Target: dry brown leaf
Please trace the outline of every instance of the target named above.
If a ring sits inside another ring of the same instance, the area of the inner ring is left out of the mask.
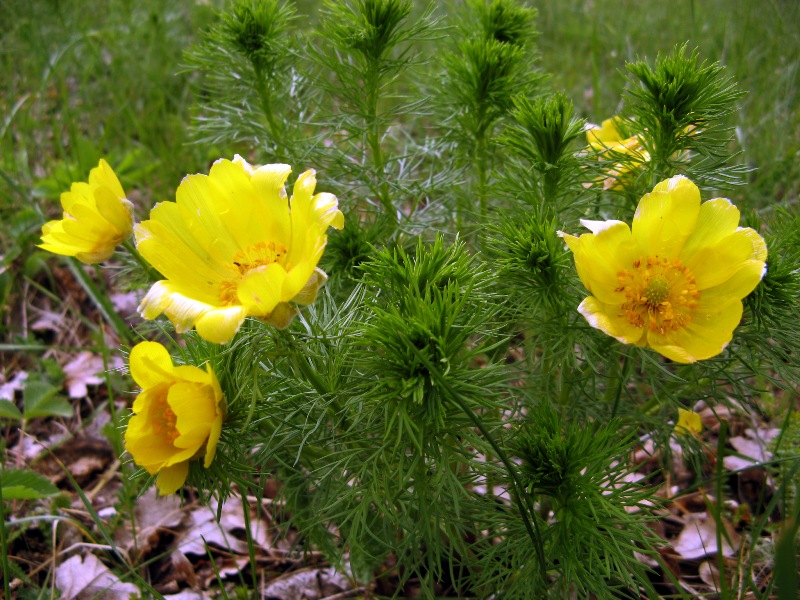
[[[90,600],[128,600],[132,597],[140,597],[141,593],[136,585],[123,582],[92,554],[88,554],[83,559],[79,556],[73,556],[55,569],[55,586],[61,593],[61,600]]]
[[[718,590],[720,586],[720,575],[717,567],[709,561],[703,561],[698,568],[698,574],[701,580],[712,589]]]
[[[685,526],[677,538],[672,544],[673,550],[685,559],[692,560],[718,553],[717,540],[717,530],[715,520],[706,512],[688,513],[684,520]],[[721,535],[722,547],[722,555],[731,556],[738,550],[740,540],[739,536],[728,524],[724,524],[725,531]]]
[[[781,432],[777,429],[747,429],[742,436],[731,437],[729,441],[739,455],[724,456],[723,462],[726,469],[736,471],[749,468],[767,462],[772,459],[772,453],[768,450],[769,442]]]
[[[329,596],[352,589],[351,582],[346,576],[332,568],[325,569],[305,569],[288,573],[267,583],[261,594],[263,598],[270,600],[321,600]]]
[[[191,523],[187,529],[177,541],[177,548],[185,554],[206,555],[205,543],[228,549],[236,553],[243,554],[248,553],[248,546],[246,542],[238,538],[234,533],[244,533],[246,529],[241,500],[235,497],[230,497],[223,505],[219,523],[216,519],[217,511],[217,505],[213,501],[209,507],[201,507],[190,512]],[[271,547],[271,539],[268,533],[268,525],[261,519],[253,517],[250,521],[251,529],[251,536],[254,543],[266,550]]]
[[[130,530],[126,528],[119,528],[116,541],[118,545],[129,551],[136,547],[141,554],[145,554],[157,545],[163,532],[168,531],[172,532],[179,528],[185,517],[185,513],[181,506],[180,500],[176,495],[161,497],[157,496],[155,488],[151,487],[147,492],[138,499],[134,511],[136,534],[135,541]]]
[[[96,375],[104,372],[104,364],[102,358],[87,351],[82,351],[76,357],[64,366],[63,370],[66,376],[64,384],[67,389],[70,398],[82,398],[88,395],[88,385],[98,385],[103,383],[103,378]]]

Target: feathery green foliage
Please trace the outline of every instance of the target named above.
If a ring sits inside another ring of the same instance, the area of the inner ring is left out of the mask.
[[[682,43],[654,60],[628,62],[626,90],[618,89],[622,146],[590,147],[582,111],[562,92],[551,93],[540,67],[536,10],[517,0],[471,0],[445,7],[402,0],[327,0],[318,15],[302,16],[302,3],[274,0],[234,0],[184,56],[186,70],[197,74],[193,129],[200,163],[232,148],[255,164],[290,163],[296,171],[318,168],[320,190],[335,193],[346,218],[344,230],[330,233],[321,266],[331,276],[328,284],[285,330],[250,318],[227,345],[211,344],[192,332],[171,336],[171,328],[136,325],[141,336],[166,336],[178,365],[212,366],[226,399],[226,418],[212,464],[191,460],[188,482],[205,502],[237,494],[263,502],[268,483],[279,482],[270,506],[285,532],[296,531],[298,551],[313,548],[363,586],[401,596],[406,585],[421,597],[580,598],[658,597],[641,556],[655,557],[662,541],[648,528],[658,509],[657,492],[677,453],[675,421],[678,408],[701,406],[759,410],[765,398],[788,396],[796,380],[800,327],[793,312],[800,286],[798,277],[800,221],[794,208],[748,213],[744,222],[765,236],[768,253],[765,277],[744,302],[746,309],[730,343],[708,360],[683,365],[599,331],[597,315],[587,314],[588,276],[577,272],[563,234],[600,220],[631,222],[640,198],[662,180],[682,174],[697,182],[704,200],[742,180],[748,170],[738,163],[732,120],[744,97],[726,69]],[[72,147],[36,189],[51,200],[102,154],[74,133]],[[1,276],[32,246],[37,215],[21,212],[11,226],[17,243],[3,258]],[[133,289],[158,277],[129,245],[119,272]],[[679,444],[700,486],[710,486],[704,442],[693,438]],[[782,477],[796,476],[796,449],[790,442],[775,450]],[[645,447],[655,452],[652,478],[641,480],[630,456]],[[27,145],[0,159],[0,175],[26,161]],[[764,503],[790,513],[792,499],[784,482],[781,497]],[[106,319],[127,333],[95,290],[92,294]],[[125,168],[126,183],[141,183],[147,172]],[[743,585],[766,597],[772,590],[749,579]],[[125,492],[153,482],[143,470]],[[0,131],[3,148],[11,147],[5,134],[16,113],[12,112]],[[18,418],[19,409],[12,403],[2,405],[5,418]],[[94,33],[81,32],[80,46],[91,47]],[[601,264],[624,279],[624,265]],[[753,529],[753,539],[769,526],[767,517]],[[25,199],[29,186],[20,184],[11,193]],[[787,437],[797,426],[787,417]]]

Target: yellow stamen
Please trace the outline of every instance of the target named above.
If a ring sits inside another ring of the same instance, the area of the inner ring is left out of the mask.
[[[233,256],[232,263],[228,268],[235,274],[233,278],[223,282],[220,287],[220,300],[223,305],[232,305],[238,303],[237,288],[242,279],[250,270],[275,263],[283,263],[288,250],[284,244],[272,242],[261,242],[249,247],[244,251],[239,251]]]
[[[153,429],[156,434],[167,438],[171,444],[180,434],[176,427],[177,417],[168,404],[166,398],[160,398],[156,410],[156,414],[153,419]]]
[[[623,316],[635,327],[647,327],[652,331],[662,334],[688,326],[692,319],[692,310],[697,307],[700,296],[694,277],[679,259],[663,259],[656,256],[649,256],[644,260],[638,259],[632,263],[632,269],[621,270],[617,275],[619,284],[615,291],[624,292],[626,300],[620,307],[622,311],[619,316]]]

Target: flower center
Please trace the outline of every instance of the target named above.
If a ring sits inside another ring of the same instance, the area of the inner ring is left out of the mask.
[[[281,263],[287,254],[287,249],[282,243],[268,242],[260,242],[249,247],[244,251],[239,251],[233,256],[232,263],[228,268],[235,274],[232,278],[222,282],[220,289],[220,300],[223,305],[232,305],[238,303],[237,288],[242,279],[250,270],[275,263]]]
[[[619,286],[615,291],[624,292],[626,300],[620,307],[622,312],[619,316],[624,317],[635,327],[647,327],[652,331],[662,334],[685,327],[692,321],[692,310],[697,307],[700,295],[693,274],[677,259],[667,259],[649,255],[646,260],[638,259],[632,263],[632,268],[623,270],[618,273]]]
[[[158,435],[167,438],[171,444],[179,435],[176,425],[177,421],[177,417],[168,404],[165,397],[160,399],[153,418],[152,423],[154,432]]]

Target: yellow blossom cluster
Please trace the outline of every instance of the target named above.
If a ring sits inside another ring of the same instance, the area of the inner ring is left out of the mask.
[[[271,164],[255,168],[237,155],[233,160],[219,159],[207,175],[188,175],[179,186],[175,202],[162,202],[152,209],[149,220],[133,225],[133,209],[111,167],[103,160],[91,171],[88,182],[79,182],[61,196],[64,218],[43,225],[41,248],[55,253],[74,257],[87,264],[97,264],[111,257],[116,247],[135,233],[136,251],[164,277],[153,284],[138,308],[145,319],[154,319],[164,312],[179,333],[194,328],[203,339],[224,344],[233,338],[246,317],[255,317],[284,329],[298,312],[296,305],[312,303],[328,276],[317,267],[326,245],[328,227],[343,228],[344,218],[334,194],[315,193],[316,179],[313,169],[300,174],[289,199],[283,186],[292,169],[288,164]],[[131,407],[133,412],[125,434],[126,448],[136,462],[157,479],[157,486],[162,495],[177,491],[186,480],[190,461],[202,457],[205,468],[212,465],[225,414],[225,398],[210,364],[203,370],[191,365],[174,366],[167,349],[155,342],[142,342],[131,350],[129,371],[142,390]]]

